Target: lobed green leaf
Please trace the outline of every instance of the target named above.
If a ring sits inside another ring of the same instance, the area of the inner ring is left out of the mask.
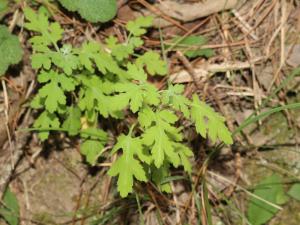
[[[159,54],[155,52],[151,51],[147,51],[145,54],[137,58],[136,63],[136,65],[142,68],[145,66],[147,70],[150,75],[159,75],[163,76],[167,74],[167,64],[162,60],[161,59]]]
[[[205,103],[199,100],[198,96],[194,94],[191,109],[191,118],[193,122],[194,122],[196,127],[196,131],[203,137],[206,138],[207,136],[214,142],[216,142],[217,138],[221,141],[222,141],[226,144],[232,144],[233,142],[231,134],[225,124],[225,119],[217,113],[209,106]]]
[[[118,176],[118,190],[121,196],[126,197],[132,191],[133,183],[134,176],[138,181],[147,181],[146,174],[140,162],[133,156],[137,155],[142,161],[148,161],[149,164],[149,158],[142,151],[142,141],[138,138],[132,138],[130,133],[127,135],[121,135],[118,139],[117,143],[114,147],[113,152],[122,149],[123,153],[112,166],[108,172],[110,176]]]
[[[81,112],[79,108],[71,106],[72,107],[68,107],[67,114],[67,116],[62,126],[65,130],[66,129],[69,135],[72,136],[79,134],[79,133],[81,126],[81,120],[80,122],[81,116]]]
[[[53,113],[51,113],[47,111],[43,111],[35,121],[33,125],[34,128],[42,129],[44,130],[39,131],[39,138],[43,141],[47,139],[48,139],[49,133],[49,132],[47,129],[59,128],[60,127],[60,123],[58,117]]]
[[[126,28],[132,35],[136,36],[140,36],[146,33],[147,30],[145,28],[152,26],[153,21],[153,17],[150,16],[146,17],[140,17],[135,20],[127,22]]]

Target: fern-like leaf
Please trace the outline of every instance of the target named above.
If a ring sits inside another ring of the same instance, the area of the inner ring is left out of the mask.
[[[117,143],[114,147],[113,152],[115,152],[122,149],[123,153],[112,166],[108,172],[109,175],[114,176],[118,176],[118,190],[122,197],[126,197],[132,191],[134,176],[138,180],[143,181],[147,181],[146,174],[141,164],[135,157],[135,155],[139,156],[147,160],[147,156],[144,156],[142,152],[141,153],[142,147],[142,141],[138,138],[132,138],[130,132],[127,136],[121,135],[118,139]]]
[[[205,103],[199,100],[198,96],[197,95],[193,95],[193,100],[191,110],[191,118],[194,123],[195,121],[196,130],[202,137],[206,138],[208,136],[214,143],[217,139],[217,138],[227,144],[232,144],[233,142],[230,131],[229,131],[224,122],[225,122],[225,118],[221,116],[217,113],[209,106]]]

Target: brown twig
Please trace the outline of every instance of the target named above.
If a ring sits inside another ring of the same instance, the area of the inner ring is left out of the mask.
[[[186,28],[178,22],[170,17],[166,15],[161,10],[145,1],[146,0],[137,0],[137,2],[138,2],[147,8],[155,14],[158,14],[156,15],[160,16],[171,23],[172,24],[173,24],[179,28],[185,31],[186,32],[188,32],[188,29]]]
[[[200,85],[198,84],[197,75],[194,70],[193,67],[186,57],[181,53],[183,52],[177,51],[176,54],[178,58],[182,63],[187,70],[192,79],[194,84],[198,91],[199,89],[200,91]]]

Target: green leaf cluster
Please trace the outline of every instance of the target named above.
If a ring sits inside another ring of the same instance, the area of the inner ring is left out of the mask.
[[[3,25],[0,25],[0,59],[1,57],[0,66],[0,76],[4,75],[9,66],[15,64],[19,63],[21,61],[23,53],[20,43],[17,36],[10,34],[10,33],[7,27]]]
[[[97,165],[98,159],[106,155],[108,136],[104,130],[100,128],[98,122],[106,118],[117,121],[125,118],[129,115],[136,118],[135,122],[128,124],[132,127],[129,132],[120,134],[111,152],[119,156],[108,171],[109,175],[118,177],[118,190],[123,198],[133,191],[134,180],[143,181],[153,180],[162,191],[170,191],[169,183],[162,183],[169,174],[170,166],[177,167],[182,166],[186,172],[190,173],[193,168],[189,159],[194,155],[185,143],[184,128],[179,126],[180,122],[179,115],[195,124],[197,132],[205,138],[209,137],[214,141],[220,140],[228,144],[232,143],[231,135],[224,123],[225,119],[195,95],[191,101],[183,95],[184,85],[169,85],[165,90],[160,90],[152,83],[147,81],[150,76],[165,76],[167,72],[167,66],[158,53],[150,50],[143,52],[140,47],[144,44],[141,35],[145,34],[152,23],[153,17],[140,18],[127,24],[128,38],[124,43],[119,43],[116,37],[110,35],[103,44],[92,40],[84,42],[81,46],[73,46],[62,42],[63,30],[57,22],[50,22],[46,15],[41,10],[37,13],[27,7],[25,11],[26,22],[25,27],[36,34],[30,39],[33,51],[31,58],[32,62],[32,67],[38,70],[38,79],[40,87],[31,104],[32,108],[39,109],[40,113],[33,126],[39,133],[41,139],[46,140],[51,130],[66,131],[69,136],[81,136],[81,152],[89,164]]]

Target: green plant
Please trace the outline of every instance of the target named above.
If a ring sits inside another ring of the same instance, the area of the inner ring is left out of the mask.
[[[276,208],[271,204],[284,204],[288,199],[287,194],[286,196],[283,186],[283,184],[281,179],[278,175],[274,174],[266,178],[261,181],[255,188],[253,193],[256,197],[251,196],[250,201],[248,207],[247,214],[249,221],[252,225],[259,225],[264,224],[272,218],[278,212],[278,208]]]
[[[10,225],[18,225],[19,223],[19,213],[20,209],[19,208],[19,204],[17,199],[15,195],[11,192],[9,188],[4,192],[3,202],[1,202],[0,211],[0,218],[2,218]]]
[[[10,65],[19,63],[22,57],[23,53],[22,49],[21,47],[17,36],[10,34],[10,33],[7,27],[3,25],[0,25],[0,59],[1,57],[0,66],[0,76],[4,75],[6,71]]]
[[[194,58],[199,56],[208,58],[214,56],[214,52],[212,49],[208,48],[203,48],[203,47],[207,42],[207,41],[206,37],[200,35],[200,36],[191,35],[183,38],[178,36],[177,36],[171,40],[171,41],[167,46],[166,50],[169,51],[173,49],[174,50],[179,50],[185,53],[183,54],[189,58]]]
[[[300,183],[295,183],[295,184],[291,186],[290,190],[288,191],[288,195],[297,200],[300,201]]]
[[[31,59],[33,68],[39,70],[38,79],[41,86],[31,104],[33,108],[40,109],[40,114],[33,126],[39,133],[40,140],[46,140],[51,130],[65,131],[71,136],[80,135],[82,139],[81,146],[81,152],[91,165],[96,165],[98,158],[102,155],[108,138],[106,132],[98,127],[98,120],[105,118],[110,118],[119,121],[130,117],[132,122],[127,122],[129,131],[127,134],[121,134],[113,148],[111,154],[120,153],[116,161],[112,165],[107,174],[118,177],[118,190],[123,198],[132,192],[134,178],[140,181],[146,181],[151,179],[164,191],[170,190],[166,184],[159,186],[163,179],[169,175],[169,169],[171,165],[175,167],[182,165],[187,172],[191,173],[191,164],[189,160],[193,153],[184,143],[183,127],[179,127],[179,115],[182,114],[184,118],[193,122],[198,133],[205,138],[210,137],[214,142],[218,139],[227,144],[232,144],[231,135],[224,123],[224,118],[218,114],[210,107],[194,95],[192,101],[183,96],[184,86],[169,84],[166,90],[158,90],[155,85],[147,81],[148,76],[165,76],[167,72],[166,63],[160,59],[160,55],[153,51],[142,52],[140,48],[143,44],[141,36],[146,33],[146,28],[152,25],[152,17],[139,18],[127,24],[128,37],[125,43],[119,43],[113,35],[105,39],[105,44],[94,41],[86,41],[79,47],[61,43],[63,31],[59,24],[55,22],[49,23],[47,15],[42,12],[36,13],[27,7],[24,11],[27,21],[25,28],[36,33],[30,40],[33,51]]]
[[[117,5],[116,0],[58,0],[65,8],[71,11],[76,11],[85,19],[92,22],[105,22],[110,20],[116,15],[117,9]]]
[[[8,10],[8,1],[6,0],[0,0],[0,19],[2,19],[2,18]]]

